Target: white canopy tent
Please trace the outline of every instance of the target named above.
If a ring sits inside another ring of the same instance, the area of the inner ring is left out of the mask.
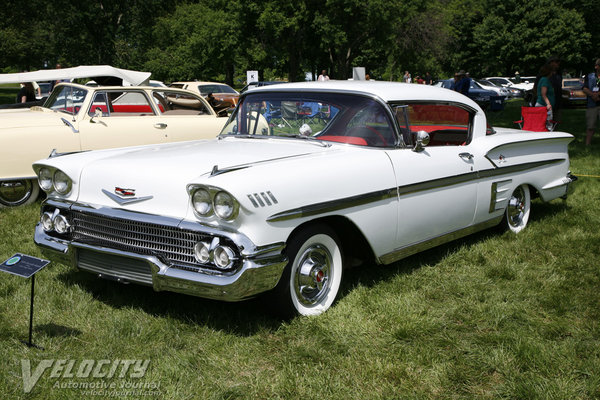
[[[141,72],[117,68],[107,65],[99,65],[95,66],[81,66],[69,68],[38,70],[38,71],[4,74],[0,74],[0,84],[9,83],[40,82],[62,80],[70,80],[78,78],[86,78],[109,77],[121,79],[123,86],[130,86],[147,85],[151,74],[150,72]]]

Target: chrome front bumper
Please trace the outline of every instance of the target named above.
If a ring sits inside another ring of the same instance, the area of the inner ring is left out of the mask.
[[[251,245],[248,239],[243,236],[243,243],[239,243],[244,250],[241,256],[240,265],[234,272],[224,273],[217,271],[194,271],[175,267],[162,257],[139,254],[112,248],[66,240],[47,234],[38,222],[35,230],[34,241],[49,259],[76,266],[78,269],[94,273],[99,277],[126,283],[131,282],[151,286],[157,291],[171,291],[206,298],[228,301],[237,301],[246,299],[274,288],[278,282],[287,263],[287,259],[283,252],[284,243],[258,247]],[[242,237],[237,233],[231,237],[238,238]]]

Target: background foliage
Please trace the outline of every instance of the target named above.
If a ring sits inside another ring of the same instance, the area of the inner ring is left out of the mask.
[[[350,77],[353,66],[364,66],[369,74],[376,79],[398,80],[406,69],[415,75],[430,72],[433,76],[446,77],[459,69],[469,70],[473,76],[494,75],[513,75],[517,69],[522,75],[535,75],[546,58],[552,54],[559,54],[567,71],[578,75],[590,69],[594,58],[600,56],[600,29],[595,19],[600,13],[600,3],[592,0],[533,0],[525,2],[514,0],[311,0],[214,0],[210,1],[150,0],[76,2],[69,0],[42,1],[4,0],[0,5],[0,68],[7,72],[53,67],[58,62],[68,66],[91,64],[110,64],[118,67],[152,71],[154,78],[169,81],[185,79],[220,80],[238,86],[242,84],[247,69],[259,70],[261,79],[304,80],[306,70],[315,74],[326,68],[332,78],[343,79]]]

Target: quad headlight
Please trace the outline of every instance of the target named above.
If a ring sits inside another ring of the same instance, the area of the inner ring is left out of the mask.
[[[47,191],[51,190],[53,186],[52,179],[52,175],[51,171],[47,168],[41,168],[38,173],[38,180],[39,184],[42,189],[42,190]]]
[[[203,216],[208,216],[212,209],[212,203],[211,196],[208,190],[201,188],[192,193],[192,203],[194,208],[197,213]]]
[[[236,218],[239,210],[239,204],[233,196],[227,192],[215,187],[210,187],[190,185],[188,191],[190,195],[193,208],[198,217],[209,217],[214,214],[220,219],[230,221]]]
[[[65,195],[69,193],[71,189],[72,183],[71,179],[63,172],[57,169],[55,173],[54,172],[53,183],[54,188],[60,195]]]
[[[55,192],[64,196],[68,195],[71,191],[73,183],[67,174],[60,170],[49,167],[41,167],[37,172],[39,185],[45,192],[50,193]]]
[[[223,191],[219,191],[214,198],[214,206],[215,212],[218,217],[222,219],[229,220],[233,215],[235,211],[235,206],[236,206],[234,198],[228,193]]]

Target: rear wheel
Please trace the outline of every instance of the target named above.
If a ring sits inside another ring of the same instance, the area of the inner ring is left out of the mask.
[[[0,181],[0,205],[11,207],[33,203],[37,198],[39,194],[39,187],[36,180],[26,179],[17,180]]]
[[[325,225],[317,225],[306,228],[294,235],[288,244],[287,253],[289,261],[277,286],[274,290],[275,299],[278,310],[286,316],[303,315],[318,315],[327,310],[335,301],[341,284],[343,264],[343,255],[339,240],[333,231]]]
[[[526,227],[529,218],[531,205],[529,189],[527,185],[520,185],[515,189],[510,198],[505,213],[503,224],[505,228],[515,233],[519,232]]]

